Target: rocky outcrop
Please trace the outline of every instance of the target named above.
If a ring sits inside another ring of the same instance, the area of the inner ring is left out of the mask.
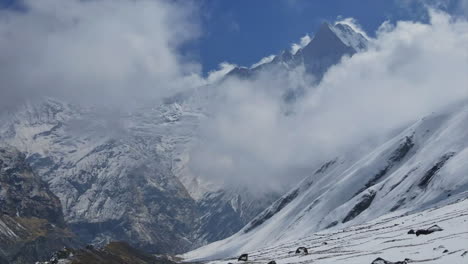
[[[59,199],[50,191],[46,183],[35,175],[25,160],[25,155],[10,147],[0,147],[0,263],[27,263],[46,258],[54,251],[61,248],[65,245],[73,245],[77,244],[73,234],[66,227]]]

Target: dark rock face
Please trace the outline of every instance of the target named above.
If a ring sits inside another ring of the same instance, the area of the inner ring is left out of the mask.
[[[332,30],[330,25],[327,23],[323,23],[320,27],[313,40],[305,47],[296,54],[296,57],[301,55],[307,72],[314,75],[317,80],[321,80],[326,71],[333,65],[338,63],[344,55],[352,55],[357,52],[351,47],[344,44]]]
[[[73,234],[66,227],[59,199],[49,190],[47,184],[40,180],[33,172],[25,160],[25,155],[10,147],[0,147],[0,259],[4,259],[8,263],[28,263],[48,257],[50,253],[66,245],[73,245],[77,244]]]
[[[441,157],[439,161],[431,168],[426,172],[418,184],[418,187],[422,188],[422,189],[426,188],[432,179],[437,173],[445,164],[450,158],[454,156],[454,154],[456,153],[450,152]]]
[[[296,254],[300,254],[307,255],[308,253],[308,249],[305,247],[298,247],[295,252]]]
[[[239,256],[238,261],[247,261],[248,259],[248,254],[241,254],[243,255]]]
[[[342,223],[348,222],[349,221],[353,219],[360,214],[370,206],[376,195],[375,191],[370,190],[369,193],[364,194],[361,198],[361,199],[353,208],[347,215],[343,220]]]

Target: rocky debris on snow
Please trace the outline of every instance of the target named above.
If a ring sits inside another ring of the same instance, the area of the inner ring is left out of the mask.
[[[300,254],[307,255],[308,253],[308,249],[305,247],[298,247],[295,252],[296,254]]]
[[[407,258],[405,260],[401,261],[394,262],[388,261],[384,259],[379,257],[380,258],[375,259],[371,264],[408,264],[411,260]]]
[[[422,235],[426,235],[439,231],[443,231],[443,229],[437,225],[434,225],[426,229],[420,229],[415,232],[416,236]]]
[[[410,229],[407,234],[415,234],[415,233],[414,229]]]
[[[156,257],[134,248],[124,242],[112,242],[101,248],[91,247],[87,246],[82,249],[75,249],[65,248],[54,253],[49,261],[40,262],[36,262],[36,264],[59,264],[57,263],[65,264],[69,263],[78,264],[89,264],[93,263],[106,264],[152,264],[156,263],[161,264],[174,264],[176,263],[164,257]]]
[[[276,264],[276,261],[272,260],[273,261],[268,262],[268,264]]]
[[[248,259],[248,254],[242,254],[238,259],[238,261],[247,261]]]
[[[466,251],[465,251],[460,255],[463,257],[467,256],[468,254],[468,250]]]

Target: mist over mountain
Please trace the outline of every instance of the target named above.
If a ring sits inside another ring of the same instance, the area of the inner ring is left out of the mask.
[[[282,256],[278,263],[301,262],[281,254],[298,241],[307,241],[308,246],[315,247],[317,233],[332,238],[342,231],[356,237],[355,228],[364,225],[376,228],[375,237],[383,229],[376,219],[412,217],[413,221],[425,223],[424,215],[450,223],[463,220],[468,195],[466,171],[466,105],[468,93],[468,23],[466,16],[442,11],[438,4],[426,4],[424,20],[383,22],[375,32],[365,32],[355,19],[342,17],[322,23],[294,43],[250,66],[224,62],[204,76],[201,61],[183,49],[203,36],[202,17],[204,6],[190,1],[90,1],[26,0],[17,8],[0,8],[0,66],[1,91],[0,102],[0,239],[0,263],[24,263],[31,260],[44,260],[63,247],[86,247],[82,249],[62,249],[68,261],[73,261],[73,252],[86,256],[128,256],[155,261],[139,249],[152,254],[180,254],[187,261],[217,261],[251,252],[262,261]],[[325,253],[333,261],[333,250],[326,248]],[[23,252],[32,252],[29,259],[19,257]],[[421,243],[421,253],[430,244]],[[268,248],[281,249],[272,255]],[[305,262],[317,261],[314,254]],[[447,260],[438,254],[434,261]],[[453,211],[453,218],[444,218]],[[357,245],[356,252],[365,250]]]

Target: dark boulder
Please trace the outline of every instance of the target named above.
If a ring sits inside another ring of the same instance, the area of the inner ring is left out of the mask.
[[[375,259],[371,264],[407,264],[412,261],[411,260],[407,258],[405,260],[401,261],[394,262],[388,261],[384,259],[379,257],[380,258]]]
[[[242,254],[238,259],[238,261],[247,261],[248,259],[248,254]]]
[[[415,234],[415,232],[412,228],[411,230],[409,230],[407,234]]]
[[[276,264],[276,261],[272,260],[273,261],[268,262],[268,264]]]
[[[90,244],[89,244],[84,247],[88,250],[94,250],[94,246]]]
[[[443,229],[437,225],[434,225],[426,229],[420,229],[416,231],[416,236],[422,235],[426,235],[439,231],[443,231]]]
[[[302,254],[307,255],[308,253],[308,249],[305,247],[298,247],[295,252],[297,254]]]

